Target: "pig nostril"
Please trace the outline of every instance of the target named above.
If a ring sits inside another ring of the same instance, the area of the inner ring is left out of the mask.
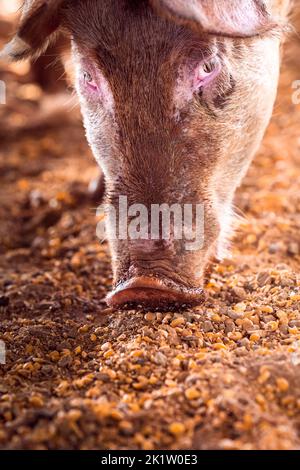
[[[199,288],[193,289],[179,286],[171,281],[165,281],[154,278],[141,276],[133,278],[121,284],[107,296],[106,300],[109,306],[117,308],[124,308],[138,305],[160,307],[174,305],[198,305],[203,302],[204,298],[203,290]]]

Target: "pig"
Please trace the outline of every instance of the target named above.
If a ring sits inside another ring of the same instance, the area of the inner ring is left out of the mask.
[[[174,237],[175,228],[173,219],[169,238],[163,236],[132,238],[109,236],[117,219],[107,218],[107,231],[110,244],[115,285],[107,297],[109,306],[120,308],[133,304],[152,306],[198,304],[204,300],[203,281],[210,260],[224,256],[234,217],[233,198],[260,144],[270,119],[276,95],[280,68],[281,44],[288,26],[289,0],[25,0],[18,32],[2,53],[14,60],[38,56],[61,34],[70,37],[76,73],[76,88],[80,102],[88,141],[104,175],[105,185],[105,202],[117,210],[120,197],[126,198],[128,206],[139,204],[149,209],[154,205],[164,204],[168,207],[203,206],[204,241],[194,250],[186,249],[185,240]]]

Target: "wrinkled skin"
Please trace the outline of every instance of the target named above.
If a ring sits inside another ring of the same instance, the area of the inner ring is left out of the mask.
[[[226,251],[226,243],[231,227],[233,197],[260,143],[271,115],[276,93],[279,71],[281,34],[271,32],[249,38],[232,38],[200,31],[174,20],[170,15],[161,15],[144,1],[109,0],[78,0],[64,5],[61,13],[64,28],[72,35],[72,53],[76,68],[76,86],[80,99],[88,139],[96,159],[104,172],[107,202],[117,205],[119,196],[127,196],[129,205],[138,203],[150,208],[151,204],[204,204],[204,219],[205,233],[203,246],[195,251],[185,250],[184,240],[110,240],[116,289],[109,297],[109,304],[118,306],[131,302],[145,303],[196,302],[201,301],[203,276],[209,260],[215,256],[222,257]],[[218,74],[205,86],[195,86],[195,70],[210,56],[217,62]],[[273,2],[273,8],[282,7],[284,2]]]

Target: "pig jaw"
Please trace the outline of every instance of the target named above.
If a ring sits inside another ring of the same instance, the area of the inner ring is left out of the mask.
[[[183,287],[167,279],[162,280],[153,276],[138,276],[117,285],[113,291],[106,298],[108,305],[117,308],[135,305],[146,305],[152,307],[162,307],[166,306],[168,308],[172,305],[197,305],[204,301],[204,292],[202,288],[191,288]]]

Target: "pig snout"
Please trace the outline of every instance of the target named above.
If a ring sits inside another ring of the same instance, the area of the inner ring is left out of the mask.
[[[199,287],[194,287],[191,282],[192,274],[189,277],[188,268],[184,269],[180,264],[175,261],[178,250],[176,243],[164,240],[136,240],[128,245],[125,251],[123,248],[120,258],[117,262],[117,267],[116,276],[117,281],[113,290],[107,297],[107,302],[111,307],[120,308],[133,305],[145,305],[155,307],[159,307],[184,304],[193,305],[201,303],[204,298],[203,288]],[[180,267],[177,273],[178,265],[178,263]],[[124,257],[124,252],[128,255]]]

